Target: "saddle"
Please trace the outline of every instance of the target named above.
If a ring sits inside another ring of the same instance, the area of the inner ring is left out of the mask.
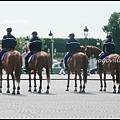
[[[77,52],[74,52],[68,57],[67,62],[68,64],[70,60],[73,55],[74,54],[80,51],[75,51]]]
[[[28,62],[29,64],[31,62],[32,58],[33,58],[35,53],[36,53],[41,51],[35,51],[34,54],[29,57]]]
[[[7,52],[11,50],[15,50],[12,48],[10,48],[6,50],[6,51],[3,55],[2,54],[1,61],[5,59],[4,58]]]

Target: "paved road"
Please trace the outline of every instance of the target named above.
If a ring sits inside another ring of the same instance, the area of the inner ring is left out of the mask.
[[[112,93],[113,89],[113,85],[112,81],[107,81],[107,92],[99,92],[99,81],[93,79],[99,77],[98,75],[91,75],[93,76],[88,76],[94,80],[88,80],[87,84],[86,93],[82,93],[74,92],[74,83],[73,79],[70,83],[70,91],[68,92],[65,91],[66,87],[66,80],[51,80],[51,84],[50,94],[45,94],[46,89],[46,85],[47,83],[45,79],[43,82],[43,86],[42,93],[38,94],[34,92],[30,93],[28,93],[28,81],[26,80],[22,80],[21,83],[21,95],[17,95],[7,94],[6,91],[6,82],[4,79],[3,84],[3,92],[0,96],[0,118],[120,118],[120,94],[114,94]],[[60,75],[62,76],[56,75],[51,75],[51,78],[67,78],[67,75]],[[26,79],[27,77],[26,75],[22,75],[21,77]],[[11,89],[12,92],[12,81],[10,81]],[[39,87],[39,81],[37,81],[38,86],[36,87]],[[74,74],[70,76],[74,78]],[[110,78],[109,74],[107,78]],[[79,85],[79,81],[78,80],[78,85]]]

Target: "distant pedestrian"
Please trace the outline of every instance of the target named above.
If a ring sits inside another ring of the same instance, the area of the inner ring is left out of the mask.
[[[61,69],[59,73],[60,76],[62,73],[65,75],[65,70],[64,72],[65,68],[63,60],[61,60],[60,65]]]

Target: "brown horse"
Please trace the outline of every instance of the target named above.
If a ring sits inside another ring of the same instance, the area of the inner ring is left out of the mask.
[[[102,91],[103,86],[102,79],[102,71],[104,74],[104,91],[106,91],[106,86],[107,88],[106,83],[106,72],[109,71],[111,72],[111,75],[113,79],[114,84],[113,89],[114,89],[113,93],[116,93],[116,89],[115,80],[116,82],[117,83],[119,87],[118,88],[118,93],[120,93],[120,56],[117,54],[112,54],[108,56],[103,63],[103,70],[98,70],[98,72],[100,76],[100,82],[101,86],[99,87],[101,87],[100,91]],[[94,46],[86,46],[86,47],[85,51],[88,57],[88,59],[91,55],[95,55],[93,56],[98,60],[101,53],[104,52],[98,48]],[[115,78],[115,72],[116,74],[116,81]],[[98,63],[100,61],[97,61],[97,62]]]
[[[38,93],[41,93],[42,85],[42,72],[43,66],[46,70],[46,74],[48,85],[47,84],[47,89],[46,93],[49,93],[50,85],[49,87],[50,81],[50,70],[49,72],[50,68],[50,57],[46,52],[40,51],[35,53],[34,54],[34,55],[31,60],[31,62],[29,64],[29,90],[27,91],[31,92],[31,86],[32,88],[31,83],[31,70],[35,71],[34,72],[34,91],[36,92],[37,91],[36,86],[37,88],[36,81],[36,72],[38,72],[39,77],[40,81],[40,85]],[[26,45],[26,50],[29,51],[29,45],[30,44]]]
[[[15,86],[15,77],[16,79],[16,80],[18,84],[17,90],[17,94],[20,94],[20,78],[22,70],[22,56],[18,51],[14,50],[11,50],[7,51],[5,55],[3,60],[2,61],[2,68],[0,70],[0,93],[2,93],[2,69],[4,69],[8,72],[7,75],[7,93],[10,93],[9,87],[10,89],[9,80],[9,75],[13,76],[12,77],[13,83],[13,90],[12,94],[15,94],[16,87]],[[13,71],[14,72],[15,70],[15,76],[14,75]]]
[[[82,93],[80,92],[85,92],[85,86],[87,82],[87,72],[88,62],[88,58],[86,54],[85,56],[85,54],[81,52],[76,52],[78,53],[74,53],[70,59],[68,63],[68,75],[67,90],[65,91],[69,91],[69,87],[70,75],[70,71],[75,71],[75,90],[73,91],[77,91],[77,74],[78,74],[80,81],[80,91],[78,92]],[[81,73],[81,69],[83,69],[84,79],[83,77],[84,83],[82,88],[82,80]],[[83,87],[83,91],[82,89]]]

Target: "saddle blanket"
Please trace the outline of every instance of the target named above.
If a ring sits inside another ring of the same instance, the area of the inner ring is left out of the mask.
[[[67,63],[68,63],[71,57],[71,56],[67,59]]]
[[[28,60],[28,63],[30,63],[32,58],[34,55],[34,54],[30,56]]]
[[[105,61],[108,57],[107,55],[104,59],[103,57],[103,61]]]
[[[4,58],[6,54],[7,53],[4,53],[1,58],[1,61],[5,59]]]

